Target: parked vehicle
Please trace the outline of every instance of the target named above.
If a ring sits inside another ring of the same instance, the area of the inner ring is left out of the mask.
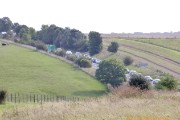
[[[154,79],[153,82],[153,84],[156,84],[162,80],[158,79]]]
[[[72,55],[72,52],[70,51],[66,51],[66,55]]]

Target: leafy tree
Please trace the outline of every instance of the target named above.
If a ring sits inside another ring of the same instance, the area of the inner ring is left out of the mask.
[[[13,25],[12,21],[7,17],[4,17],[0,19],[0,32],[7,32],[11,30],[13,26]]]
[[[132,64],[134,60],[129,56],[126,56],[123,61],[124,65],[126,65],[127,66]]]
[[[29,29],[29,33],[32,39],[35,40],[36,40],[36,32],[34,28],[30,27]]]
[[[119,45],[117,42],[111,42],[111,44],[109,45],[107,50],[110,52],[116,53],[118,51]]]
[[[139,75],[133,75],[130,79],[129,84],[130,86],[139,87],[141,90],[148,89],[146,90],[150,89],[150,83],[143,77],[145,76]]]
[[[92,65],[91,61],[86,58],[82,57],[78,59],[77,59],[75,63],[79,65],[79,66],[84,68],[88,68],[92,67]]]
[[[88,36],[89,36],[89,51],[90,55],[94,55],[99,53],[102,49],[102,38],[100,34],[100,33],[92,31],[91,31]]]
[[[121,63],[116,60],[112,59],[109,60],[106,60],[101,62],[99,65],[99,69],[96,70],[96,74],[95,75],[97,79],[103,83],[108,84],[108,83],[112,85],[113,86],[117,86],[119,85],[126,80],[125,75],[125,70],[124,66],[120,64]]]
[[[55,47],[60,47],[66,49],[78,51],[83,51],[83,52],[87,51],[88,48],[87,43],[86,36],[78,30],[74,29],[71,29],[66,27],[65,29],[58,27],[54,25],[46,26],[48,25],[43,25],[40,31],[37,32],[36,37],[38,39],[42,41],[47,44],[53,44],[57,46]]]
[[[166,89],[173,90],[177,88],[178,84],[177,80],[172,76],[168,74],[166,75],[162,78],[160,82],[158,82],[155,86],[155,88],[160,89]]]

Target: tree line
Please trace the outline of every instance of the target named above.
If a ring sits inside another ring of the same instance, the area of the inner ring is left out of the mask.
[[[0,18],[0,32],[7,32],[6,38],[7,37],[10,35],[12,35],[12,32],[14,32],[16,38],[21,40],[25,42],[26,41],[31,41],[29,40],[37,41],[41,41],[46,44],[51,44],[57,46],[55,47],[60,47],[67,50],[70,50],[82,52],[87,52],[89,51],[91,55],[93,55],[99,53],[102,49],[102,38],[100,34],[100,33],[93,31],[90,32],[88,36],[87,36],[84,34],[79,30],[75,29],[71,29],[68,27],[65,28],[59,27],[53,24],[49,25],[43,25],[41,26],[41,30],[37,31],[33,28],[26,25],[22,25],[18,23],[14,23],[7,17],[2,17],[4,18]]]

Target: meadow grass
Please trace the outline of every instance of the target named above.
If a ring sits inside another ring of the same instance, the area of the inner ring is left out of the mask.
[[[53,58],[50,57],[40,53],[34,50],[24,48],[13,45],[9,45],[4,47],[0,45],[0,88],[3,89],[7,90],[8,93],[27,93],[46,94],[50,95],[69,96],[99,96],[105,93],[106,89],[105,85],[102,84],[94,78],[85,73],[77,68],[60,60]]]
[[[147,91],[141,91],[138,89],[125,86],[120,86],[122,87],[111,91],[113,92],[107,96],[102,97],[97,99],[90,99],[85,101],[73,102],[62,101],[57,103],[46,103],[32,107],[31,106],[21,107],[16,106],[16,109],[11,109],[4,111],[1,118],[4,120],[30,120],[28,119],[35,120],[127,120],[127,117],[132,118],[138,120],[146,120],[145,117],[150,119],[155,118],[159,120],[180,120],[180,107],[179,109],[180,102],[180,95],[176,92],[170,91],[172,92],[154,91],[153,90]]]

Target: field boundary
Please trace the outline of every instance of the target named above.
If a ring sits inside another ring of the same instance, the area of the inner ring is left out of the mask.
[[[72,102],[79,101],[84,101],[89,99],[87,98],[80,97],[68,96],[62,96],[48,95],[44,95],[29,93],[31,94],[25,94],[13,93],[9,93],[11,94],[7,94],[5,101],[5,102],[18,103],[38,103],[49,102],[53,102],[68,101],[74,101]]]

